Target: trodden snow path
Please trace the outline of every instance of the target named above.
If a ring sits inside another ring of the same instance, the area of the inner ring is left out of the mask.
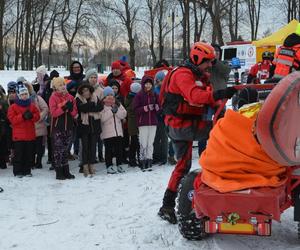
[[[281,224],[273,223],[273,235],[269,237],[242,236],[234,235],[216,235],[202,241],[194,242],[185,240],[180,234],[176,225],[171,225],[159,218],[157,214],[168,179],[173,167],[168,165],[162,167],[154,166],[153,172],[142,172],[137,168],[126,169],[126,174],[107,175],[103,164],[97,164],[97,175],[92,178],[84,178],[82,174],[78,173],[78,161],[71,162],[71,171],[77,175],[75,180],[58,181],[54,177],[54,172],[48,170],[48,166],[44,163],[44,168],[39,170],[33,170],[33,177],[20,179],[12,176],[12,167],[0,171],[0,184],[5,190],[0,195],[1,208],[0,217],[0,233],[1,237],[0,244],[0,249],[26,249],[30,250],[39,249],[135,249],[226,249],[230,250],[255,249],[300,249],[300,243],[297,239],[296,225],[293,221],[293,210],[289,210],[283,215]],[[197,168],[197,158],[193,162],[193,168]]]

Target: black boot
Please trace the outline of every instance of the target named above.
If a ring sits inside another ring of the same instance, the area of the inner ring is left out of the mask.
[[[66,179],[75,179],[75,176],[70,173],[69,169],[69,165],[64,165],[63,167],[64,175]]]
[[[79,167],[79,173],[83,173],[83,164],[81,162],[78,167]]]
[[[176,224],[177,222],[177,220],[175,212],[175,201],[177,194],[177,193],[167,189],[165,192],[163,200],[163,205],[159,210],[158,215],[163,219],[167,221],[172,224]]]
[[[152,171],[152,159],[148,159],[147,162],[147,171]]]
[[[6,169],[7,167],[6,161],[3,159],[1,159],[0,162],[0,169]]]
[[[66,179],[64,173],[64,169],[61,167],[55,169],[56,173],[56,179],[61,180],[65,180]]]
[[[140,167],[143,172],[147,171],[146,170],[146,160],[141,160],[140,163]]]

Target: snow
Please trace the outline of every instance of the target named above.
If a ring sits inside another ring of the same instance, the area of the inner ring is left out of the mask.
[[[201,249],[225,250],[272,249],[278,250],[287,249],[300,249],[300,243],[297,237],[297,226],[293,219],[293,212],[291,208],[282,215],[282,223],[273,222],[272,237],[265,237],[230,235],[215,235],[198,242],[188,241],[181,236],[176,225],[172,225],[160,219],[157,215],[158,210],[161,205],[163,194],[174,166],[154,166],[153,172],[142,172],[137,168],[126,168],[126,173],[114,175],[107,175],[104,164],[99,162],[96,166],[97,172],[93,178],[84,178],[82,174],[78,173],[78,161],[70,162],[71,172],[76,175],[76,179],[61,181],[55,179],[55,173],[48,170],[49,165],[43,164],[44,168],[32,170],[33,177],[15,178],[12,173],[12,166],[5,170],[0,169],[0,186],[4,188],[4,192],[0,194],[1,211],[0,216],[0,249],[44,250],[61,249],[103,249],[107,250],[124,249],[128,250],[141,249],[145,250],[162,249],[184,249],[188,250]],[[23,74],[29,80],[33,80],[34,72],[1,72],[0,74],[0,82],[6,82]],[[196,149],[194,149],[193,168],[198,168]]]

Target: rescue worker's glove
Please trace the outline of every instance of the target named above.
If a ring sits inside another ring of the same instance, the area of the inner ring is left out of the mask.
[[[33,115],[30,110],[26,110],[22,115],[23,119],[25,120],[29,120],[33,118]]]
[[[225,99],[231,99],[232,97],[237,91],[234,87],[227,87],[227,88],[214,91],[213,93],[213,97],[215,101]]]

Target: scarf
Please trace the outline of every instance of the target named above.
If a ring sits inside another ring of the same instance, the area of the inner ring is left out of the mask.
[[[93,117],[95,120],[99,120],[101,118],[100,113],[101,112],[95,112],[83,113],[82,111],[81,116],[82,124],[85,125],[89,125],[89,116]],[[80,96],[77,92],[76,97],[84,104],[88,103],[87,102],[87,101],[81,94]],[[91,98],[91,102],[94,102],[96,104],[98,103],[98,99],[96,95],[93,93],[92,92]]]
[[[31,99],[29,98],[25,100],[22,100],[17,97],[15,100],[15,103],[20,106],[25,107],[31,106],[30,105],[31,103]]]

